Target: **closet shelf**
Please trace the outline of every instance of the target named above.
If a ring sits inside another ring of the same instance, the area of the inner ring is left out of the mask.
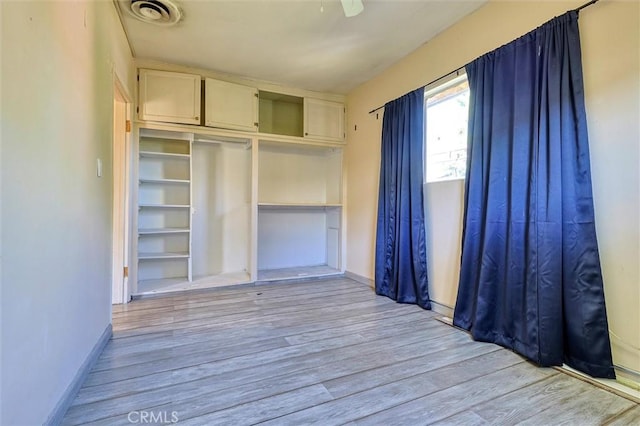
[[[156,179],[142,178],[138,180],[142,184],[186,184],[190,183],[190,180],[180,179]]]
[[[189,160],[191,154],[185,154],[165,152],[145,151],[140,151],[139,154],[141,158],[154,158],[165,159],[163,158],[170,159],[180,159]]]
[[[176,204],[140,204],[139,207],[142,208],[146,208],[165,209],[185,209],[190,208],[190,205]]]
[[[259,202],[257,207],[279,207],[294,208],[301,207],[299,208],[317,207],[321,208],[326,207],[342,207],[342,204],[338,203],[289,203],[267,202]]]
[[[139,229],[138,232],[139,235],[152,235],[173,234],[188,233],[190,232],[189,228],[146,228],[144,229]]]
[[[146,260],[167,259],[174,259],[189,258],[189,252],[167,252],[163,253],[138,253],[138,260]]]

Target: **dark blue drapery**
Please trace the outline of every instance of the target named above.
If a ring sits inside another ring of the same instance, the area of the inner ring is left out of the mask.
[[[376,242],[375,285],[376,293],[403,303],[414,303],[426,309],[431,309],[428,291],[423,197],[422,186],[423,182],[424,106],[424,89],[421,88],[386,104],[383,119],[381,163]]]
[[[568,12],[524,36],[470,63],[467,68],[471,91],[468,154],[461,274],[453,324],[471,331],[476,340],[494,342],[512,349],[543,366],[566,364],[596,377],[614,378],[595,228],[577,12]]]

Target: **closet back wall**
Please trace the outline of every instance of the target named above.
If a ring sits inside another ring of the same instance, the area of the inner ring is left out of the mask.
[[[250,239],[249,234],[250,226],[251,176],[251,151],[244,144],[228,143],[194,142],[192,156],[192,190],[193,194],[192,239],[192,266],[194,279],[207,276],[247,270],[248,266]]]
[[[323,210],[301,207],[294,210],[281,210],[269,208],[262,208],[258,217],[258,254],[258,270],[320,265],[327,264],[327,228],[326,215]]]
[[[596,221],[602,263],[614,362],[640,372],[640,270],[638,266],[640,255],[640,179],[638,165],[640,161],[640,134],[637,120],[640,115],[640,2],[605,0],[581,11],[579,24],[581,33],[586,104],[590,139]],[[448,72],[530,31],[553,17],[584,4],[584,0],[557,2],[523,1],[511,2],[493,0],[445,31],[380,75],[352,91],[347,100],[348,141],[345,153],[347,168],[347,271],[373,280],[374,273],[375,233],[380,157],[381,114],[379,119],[368,111]],[[436,302],[452,306],[456,301],[459,252],[449,254],[461,233],[458,217],[452,219],[442,212],[460,210],[459,180],[440,184],[439,188],[427,188],[428,225],[432,234],[429,255],[431,293]],[[445,262],[438,261],[438,256],[455,257]]]

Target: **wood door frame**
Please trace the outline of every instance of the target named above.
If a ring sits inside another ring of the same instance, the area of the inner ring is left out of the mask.
[[[113,76],[113,105],[112,134],[112,277],[112,304],[118,304],[127,303],[130,299],[131,290],[129,285],[128,274],[124,272],[129,270],[130,264],[130,226],[131,222],[130,205],[131,192],[130,188],[131,156],[131,98],[125,86],[114,71]]]

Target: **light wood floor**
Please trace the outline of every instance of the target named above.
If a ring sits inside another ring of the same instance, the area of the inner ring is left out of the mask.
[[[491,344],[473,342],[467,334],[435,320],[435,314],[412,305],[402,305],[374,294],[370,288],[343,277],[326,280],[225,289],[136,301],[124,307],[114,308],[114,335],[64,419],[64,424],[142,424],[141,417],[185,425],[249,425],[263,422],[276,425],[335,424],[367,425],[478,424],[579,425],[600,424],[623,425],[640,424],[640,408],[637,404],[552,369],[537,368],[511,352]]]

